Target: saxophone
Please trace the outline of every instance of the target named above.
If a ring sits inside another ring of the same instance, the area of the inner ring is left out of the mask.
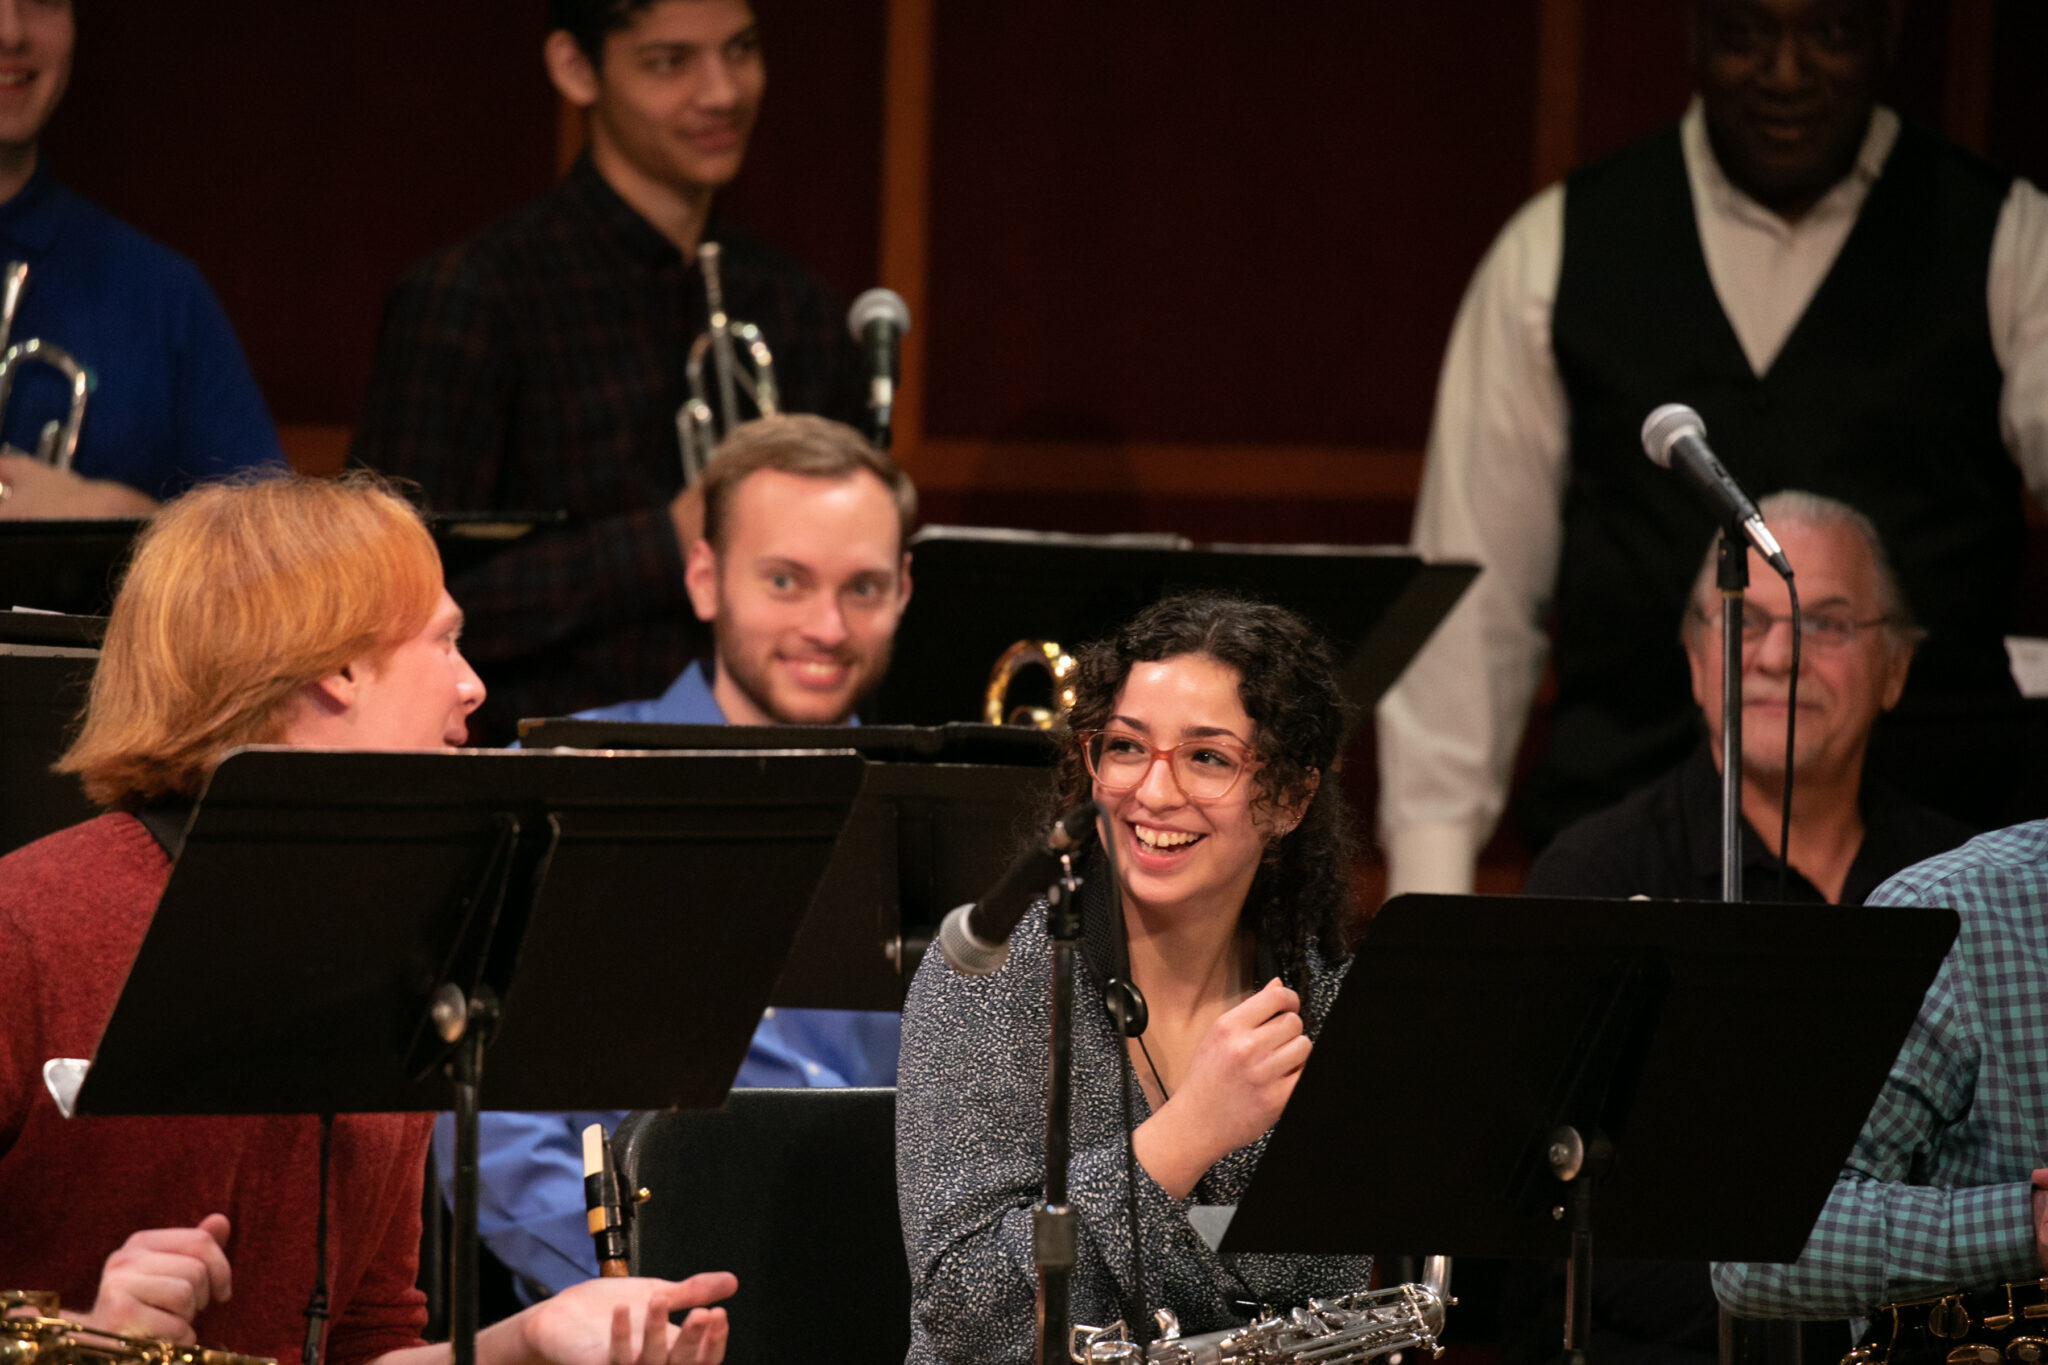
[[[61,1318],[58,1295],[45,1291],[0,1290],[0,1365],[276,1365],[275,1359],[182,1345],[162,1339],[109,1333]]]
[[[1169,1309],[1154,1312],[1162,1335],[1141,1353],[1122,1321],[1107,1327],[1074,1326],[1069,1354],[1076,1365],[1352,1365],[1416,1347],[1441,1356],[1437,1340],[1444,1326],[1446,1308],[1456,1303],[1436,1283],[1412,1283],[1379,1290],[1361,1290],[1309,1301],[1306,1307],[1279,1313],[1268,1311],[1246,1326],[1187,1337],[1180,1335],[1178,1320]]]

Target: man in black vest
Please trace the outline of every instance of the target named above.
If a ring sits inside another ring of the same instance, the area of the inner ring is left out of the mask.
[[[2048,487],[2048,198],[1875,104],[1900,32],[1900,0],[1696,0],[1689,13],[1698,97],[1679,125],[1576,173],[1528,204],[1502,233],[1468,290],[1448,351],[1413,537],[1427,556],[1478,559],[1487,571],[1381,708],[1382,826],[1393,890],[1463,890],[1499,812],[1555,605],[1557,689],[1548,754],[1531,783],[1525,821],[1538,844],[1571,819],[1611,804],[1677,761],[1697,737],[1683,657],[1670,631],[1715,523],[1692,492],[1643,456],[1638,429],[1655,406],[1682,401],[1701,412],[1718,455],[1753,496],[1798,486],[1864,508],[1894,552],[1912,614],[1929,628],[1900,709],[1936,710],[1959,701],[2011,705],[2014,692],[2002,646],[2024,544],[2021,481]],[[1914,794],[1940,798],[1938,777]]]

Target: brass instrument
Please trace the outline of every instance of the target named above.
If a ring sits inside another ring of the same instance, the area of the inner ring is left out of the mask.
[[[158,1338],[113,1334],[61,1318],[58,1294],[44,1291],[0,1290],[0,1365],[276,1365],[275,1359],[182,1345]]]
[[[15,316],[30,271],[26,262],[10,260],[0,272],[0,416],[4,413],[16,371],[25,363],[38,362],[57,370],[71,384],[70,412],[62,422],[50,421],[42,428],[33,457],[65,472],[71,469],[92,383],[92,374],[65,349],[37,337],[10,345]]]
[[[29,268],[25,261],[9,261],[0,272],[0,352],[4,352],[11,340],[11,334],[20,300],[25,287]]]
[[[2048,1277],[2009,1282],[1994,1290],[1971,1294],[1955,1293],[1884,1305],[1873,1314],[1858,1344],[1842,1358],[1842,1365],[2041,1365],[2048,1360]]]
[[[1246,1326],[1184,1338],[1170,1309],[1154,1313],[1162,1335],[1141,1352],[1121,1321],[1106,1328],[1074,1326],[1069,1353],[1076,1365],[1354,1365],[1411,1349],[1427,1350],[1433,1357],[1443,1354],[1436,1341],[1443,1330],[1447,1307],[1456,1305],[1443,1284],[1430,1281],[1311,1299],[1306,1307],[1264,1314]]]
[[[731,319],[725,309],[720,271],[721,248],[717,242],[700,243],[697,254],[709,310],[709,328],[693,340],[686,364],[686,375],[691,395],[677,412],[676,420],[685,484],[696,483],[722,436],[740,424],[739,396],[743,391],[761,416],[773,416],[779,412],[779,395],[772,354],[758,327],[751,323]],[[712,357],[719,396],[719,412],[714,414],[705,382],[704,364],[707,353]],[[742,367],[734,342],[744,347],[749,365]]]
[[[1070,680],[1076,665],[1073,657],[1054,641],[1025,639],[1017,641],[1001,654],[991,671],[983,699],[983,719],[986,724],[1029,726],[1044,730],[1063,727],[1074,702],[1074,688]],[[1054,707],[1008,706],[1009,691],[1017,675],[1029,669],[1043,669],[1052,684]]]

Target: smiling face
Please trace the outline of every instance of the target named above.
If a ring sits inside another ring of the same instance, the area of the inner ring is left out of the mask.
[[[625,173],[685,194],[707,192],[727,184],[739,171],[765,88],[765,68],[753,12],[745,0],[658,0],[605,37],[601,63],[595,71],[570,41],[558,58],[575,68],[556,77],[565,95],[589,110],[593,155],[608,174]]]
[[[1170,761],[1151,761],[1136,786],[1124,791],[1108,791],[1098,775],[1092,793],[1110,814],[1126,904],[1142,914],[1168,916],[1216,914],[1235,918],[1241,909],[1269,840],[1296,812],[1281,814],[1260,801],[1256,763],[1220,799],[1191,800],[1176,780]],[[1238,672],[1206,655],[1192,654],[1133,665],[1104,727],[1161,749],[1201,740],[1215,741],[1218,763],[1255,749],[1257,733],[1240,700]],[[1205,761],[1199,745],[1190,755],[1193,762]]]
[[[1715,155],[1731,182],[1760,203],[1787,218],[1799,217],[1850,171],[1868,127],[1879,84],[1890,65],[1900,15],[1892,0],[1695,0],[1692,34],[1692,65]]]
[[[70,0],[0,0],[0,147],[25,148],[33,145],[59,102],[68,83],[75,41],[74,17]]]
[[[857,702],[886,672],[893,634],[910,594],[909,557],[901,551],[901,523],[894,496],[880,478],[863,470],[843,477],[817,477],[761,468],[731,488],[718,531],[719,546],[699,540],[691,548],[686,580],[697,616],[714,624],[716,665],[713,694],[729,723],[840,724],[848,719]]]
[[[1833,647],[1811,636],[1801,646],[1794,770],[1799,781],[1812,779],[1856,785],[1872,724],[1900,697],[1912,655],[1883,627],[1864,626]],[[1816,525],[1784,518],[1772,526],[1797,574],[1803,613],[1810,619],[1827,615],[1849,622],[1874,621],[1884,610],[1878,570],[1863,536],[1846,523]],[[1742,761],[1746,775],[1774,780],[1782,778],[1791,648],[1789,620],[1778,620],[1761,640],[1743,645]],[[1719,753],[1722,705],[1719,604],[1708,603],[1708,622],[1691,621],[1685,635],[1694,696],[1702,709],[1715,753]],[[1781,618],[1789,616],[1790,600],[1783,581],[1751,550],[1748,603]]]

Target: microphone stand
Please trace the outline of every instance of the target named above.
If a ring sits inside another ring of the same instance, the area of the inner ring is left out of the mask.
[[[1082,883],[1074,871],[1071,853],[1062,853],[1060,879],[1048,889],[1047,928],[1052,947],[1050,1076],[1046,1116],[1044,1197],[1032,1211],[1034,1264],[1037,1272],[1035,1365],[1061,1365],[1069,1359],[1070,1285],[1077,1247],[1077,1219],[1067,1200],[1071,1110],[1072,1018],[1077,949],[1082,930],[1077,891]]]
[[[1741,848],[1742,680],[1743,645],[1741,631],[1744,596],[1748,583],[1748,548],[1745,531],[1739,522],[1731,522],[1720,535],[1716,581],[1722,597],[1722,728],[1721,732],[1722,846],[1721,896],[1725,902],[1738,903],[1743,900]]]

